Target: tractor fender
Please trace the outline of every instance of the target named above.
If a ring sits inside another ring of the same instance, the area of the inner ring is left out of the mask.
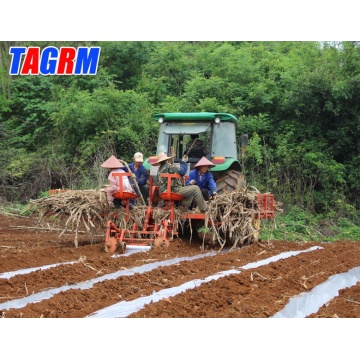
[[[211,167],[211,172],[223,172],[230,169],[241,171],[241,167],[239,162],[237,159],[231,158],[227,158],[224,160],[226,161],[221,164],[216,164],[216,166],[212,168]]]

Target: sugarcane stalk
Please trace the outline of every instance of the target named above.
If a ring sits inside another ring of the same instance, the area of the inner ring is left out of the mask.
[[[137,182],[136,176],[132,177],[133,180],[137,189],[142,200],[144,205],[146,205],[146,203],[140,190],[139,186]],[[132,172],[127,162],[123,160],[118,159],[122,162],[123,162],[128,170],[128,172],[132,173]]]
[[[188,155],[195,144],[197,142],[198,138],[194,139],[194,141],[189,148],[186,154],[185,155],[185,156],[189,156]]]

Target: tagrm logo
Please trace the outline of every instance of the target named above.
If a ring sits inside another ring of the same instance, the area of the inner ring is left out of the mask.
[[[10,47],[9,53],[12,57],[9,73],[11,75],[96,75],[100,56],[101,47],[81,47],[77,48],[69,47],[61,47],[60,50],[55,47],[46,47],[41,52],[39,47]]]

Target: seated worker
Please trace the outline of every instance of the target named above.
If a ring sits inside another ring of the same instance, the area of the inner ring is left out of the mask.
[[[190,171],[189,176],[185,184],[186,186],[191,185],[195,185],[199,186],[203,196],[204,200],[207,201],[213,198],[217,193],[217,186],[212,174],[212,173],[208,170],[216,165],[204,157],[202,157],[196,165],[195,163],[193,170]],[[194,203],[193,206],[197,206]]]
[[[107,196],[108,204],[117,208],[121,207],[122,201],[113,197],[113,193],[120,190],[119,185],[119,177],[113,175],[113,173],[122,173],[126,172],[123,169],[124,164],[119,161],[116,157],[112,155],[112,156],[105,161],[101,166],[101,167],[110,169],[111,170],[108,176],[108,179],[110,183],[109,185],[105,187],[105,191]],[[130,192],[134,192],[128,179],[125,175],[122,179],[123,191]]]
[[[148,170],[143,166],[144,159],[143,161],[143,154],[140,152],[136,152],[133,158],[133,162],[129,164],[129,167],[132,173],[136,176],[136,180],[143,198],[146,203],[149,195],[149,186],[147,182],[149,178],[149,174]],[[130,177],[130,182],[133,187],[134,191],[140,196],[140,194],[138,194],[138,190],[132,179]]]
[[[191,136],[191,140],[186,144],[186,148],[184,154],[190,157],[200,158],[207,155],[209,153],[208,152],[205,145],[203,141],[199,139],[199,135],[197,134],[192,134]],[[189,153],[188,152],[190,148],[195,141],[194,145],[191,149]]]
[[[196,201],[198,207],[201,213],[205,213],[207,209],[207,205],[203,197],[199,187],[195,185],[184,186],[178,181],[181,179],[172,179],[171,191],[179,194],[184,197],[178,209],[182,212],[187,212],[193,200]],[[160,176],[161,174],[165,173],[185,175],[187,171],[187,156],[183,157],[180,163],[180,168],[178,168],[173,164],[168,161],[174,158],[174,156],[167,156],[166,152],[162,152],[158,154],[158,160],[151,165],[155,166],[159,166],[157,174],[157,178],[159,186],[159,193],[165,192],[167,189],[167,179]]]

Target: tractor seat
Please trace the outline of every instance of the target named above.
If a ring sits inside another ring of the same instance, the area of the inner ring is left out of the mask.
[[[128,192],[123,190],[123,181],[122,181],[124,176],[128,177],[132,175],[131,174],[130,172],[126,172],[122,173],[114,173],[113,176],[116,177],[116,176],[119,177],[119,191],[113,193],[114,198],[121,200],[126,200],[135,199],[139,196],[136,193],[132,192]]]
[[[113,193],[113,197],[120,200],[128,200],[135,199],[139,196],[135,193],[125,192],[124,191],[122,192],[118,191]]]
[[[171,192],[171,183],[172,179],[179,178],[179,179],[183,177],[179,174],[171,174],[165,173],[167,174],[160,174],[161,177],[166,178],[167,178],[167,189],[166,191],[159,194],[159,197],[164,200],[169,201],[180,201],[184,200],[184,197],[181,195],[177,193]]]

